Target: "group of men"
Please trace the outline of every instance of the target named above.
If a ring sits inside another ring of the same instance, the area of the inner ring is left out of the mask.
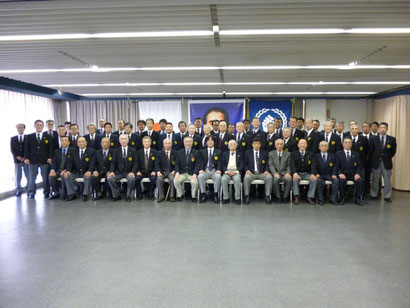
[[[292,192],[294,204],[299,204],[303,193],[299,186],[301,181],[307,181],[306,203],[323,205],[326,198],[326,185],[331,184],[330,203],[344,205],[348,180],[354,183],[354,202],[363,206],[363,197],[368,195],[370,199],[377,199],[380,191],[379,184],[382,175],[384,182],[384,200],[391,203],[391,183],[392,159],[396,152],[396,139],[387,134],[388,123],[362,123],[362,132],[355,121],[349,122],[349,131],[344,132],[344,123],[332,119],[324,123],[322,132],[317,120],[292,117],[288,120],[289,127],[282,127],[282,121],[279,117],[267,125],[267,133],[262,129],[260,119],[255,117],[250,121],[246,119],[233,125],[219,120],[203,125],[201,118],[196,118],[194,123],[188,125],[183,120],[178,123],[179,132],[175,132],[173,124],[161,118],[159,131],[154,131],[154,119],[138,120],[135,133],[132,124],[119,119],[117,131],[112,132],[112,124],[100,118],[98,125],[88,124],[88,134],[80,137],[78,124],[67,122],[54,130],[54,121],[46,120],[46,130],[42,119],[34,122],[35,133],[24,135],[25,125],[21,123],[16,125],[18,134],[11,138],[11,149],[15,165],[16,195],[20,196],[26,190],[29,198],[34,198],[36,193],[36,179],[40,168],[45,198],[71,201],[81,194],[82,201],[87,201],[90,195],[95,201],[105,196],[113,201],[121,200],[122,191],[127,201],[143,198],[144,182],[148,182],[148,198],[161,202],[165,200],[180,202],[184,197],[185,182],[190,182],[192,202],[204,203],[211,196],[214,202],[230,203],[229,183],[233,181],[234,193],[233,201],[237,204],[250,204],[251,186],[253,182],[264,183],[264,198],[266,203],[289,203]],[[27,189],[21,186],[23,171],[28,181]],[[212,179],[213,194],[207,193],[207,182]],[[84,180],[81,191],[77,184],[78,177]]]

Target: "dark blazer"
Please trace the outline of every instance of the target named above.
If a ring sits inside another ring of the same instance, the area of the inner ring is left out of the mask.
[[[395,137],[388,135],[386,135],[385,145],[384,149],[380,141],[380,136],[376,137],[372,137],[370,141],[369,154],[370,152],[371,166],[372,168],[377,169],[380,165],[381,161],[383,161],[385,169],[389,170],[393,168],[393,164],[392,159],[396,152],[397,146]]]
[[[186,154],[186,150],[185,148],[178,150],[177,155],[175,167],[175,171],[182,174],[184,173],[188,173],[189,175],[198,174],[201,164],[202,156],[200,152],[192,148],[191,148],[190,152],[190,156],[187,163]]]
[[[245,152],[244,159],[244,170],[246,173],[249,169],[253,174],[255,169],[254,160],[254,149],[250,149]],[[268,156],[267,152],[260,150],[259,153],[258,171],[262,173],[266,171],[268,171],[269,173]]]
[[[219,135],[215,136],[217,137],[217,141],[216,142],[215,147],[223,152],[228,151],[229,151],[228,144],[230,140],[234,139],[234,136],[227,132],[225,132],[225,133],[222,140],[221,140]]]
[[[148,162],[148,172],[150,173],[153,171],[155,171],[155,161],[157,158],[157,152],[156,150],[151,148],[150,150]],[[137,172],[145,173],[144,172],[145,153],[145,149],[143,148],[137,151],[138,161],[138,165]]]
[[[312,131],[308,137],[307,132],[306,133],[305,139],[307,140],[307,146],[306,150],[314,153],[319,152],[319,147],[318,149],[319,144],[319,140],[320,138],[319,133],[313,130]]]
[[[151,134],[152,143],[151,144],[151,148],[156,149],[160,148],[159,147],[159,140],[160,134],[157,132],[153,130]],[[148,132],[147,130],[142,133],[141,141],[142,143],[142,139],[146,136],[148,136]]]
[[[293,135],[292,134],[292,130],[290,127],[291,131],[291,138],[293,138],[297,143],[300,139],[304,139],[305,137],[305,131],[301,130],[297,128],[295,128],[295,131]]]
[[[179,133],[171,133],[172,149],[176,151],[177,151],[183,147],[183,143]],[[168,134],[167,133],[159,135],[158,146],[157,148],[160,150],[164,149],[163,148],[163,142],[168,136]]]
[[[94,149],[95,150],[97,150],[101,148],[101,143],[102,135],[100,135],[96,133],[94,136],[94,140],[95,141],[91,142],[91,138],[90,134],[88,134],[84,135],[85,140],[86,138],[87,143],[87,147],[90,147]]]
[[[53,130],[51,134],[50,135],[49,131],[45,131],[45,133],[49,134],[52,138],[53,140],[58,137],[58,135],[57,131]]]
[[[214,136],[212,134],[206,135],[204,134],[201,138],[200,145],[201,143],[201,149],[206,148],[207,146],[205,142],[206,137],[210,136],[210,135]],[[215,145],[216,147],[216,144]]]
[[[352,143],[352,148],[351,150],[356,152],[359,153],[362,165],[362,169],[365,166],[367,157],[368,157],[369,146],[367,138],[359,135],[357,136],[357,140],[353,145]],[[350,133],[349,132],[349,137],[352,138],[350,135]]]
[[[314,154],[313,152],[309,151],[305,151],[304,159],[302,160],[301,152],[298,150],[291,152],[290,161],[290,169],[292,177],[295,173],[303,172],[301,171],[303,166],[303,164],[306,169],[306,172],[311,174],[312,172],[312,162]]]
[[[104,134],[105,134],[104,128],[98,128],[97,130],[96,128],[96,133],[99,134],[103,135]]]
[[[119,138],[118,135],[116,135],[112,133],[111,133],[109,138],[110,140],[110,147],[111,149],[115,149],[121,146],[119,142]],[[101,139],[107,137],[107,133],[106,135],[105,133],[101,135]]]
[[[90,147],[87,146],[84,152],[83,159],[80,159],[80,149],[78,148],[73,148],[71,157],[67,156],[68,160],[67,165],[67,171],[77,174],[83,174],[89,171],[89,172],[93,172],[94,171],[95,161],[95,150]]]
[[[236,160],[237,170],[238,170],[240,174],[242,174],[244,169],[244,153],[240,152],[241,151],[236,151]],[[230,151],[228,151],[222,153],[222,171],[224,174],[227,170],[228,162],[229,164]]]
[[[260,128],[259,128],[256,134],[254,134],[253,130],[250,130],[248,133],[248,134],[251,138],[251,143],[253,139],[253,138],[257,136],[262,139],[262,145],[261,149],[264,149],[266,147],[267,133]]]
[[[331,177],[330,178],[334,175],[337,175],[338,166],[337,165],[337,159],[335,155],[336,154],[330,153],[328,150],[327,155],[327,159],[325,163],[323,160],[322,153],[320,152],[314,154],[314,157],[312,161],[312,174],[319,174],[322,178],[323,176],[327,177]]]
[[[137,152],[133,147],[129,146],[128,147],[127,156],[124,160],[123,158],[122,147],[117,148],[113,150],[113,158],[110,165],[110,172],[119,173],[136,173],[138,169],[138,157]]]
[[[17,135],[13,137],[11,137],[10,143],[10,147],[12,155],[13,155],[14,163],[23,163],[17,159],[15,158],[18,156],[22,156],[20,157],[24,158],[24,149],[27,136],[28,135],[23,135],[24,139],[23,138],[23,142],[20,143],[18,138],[20,137]]]
[[[251,137],[247,134],[244,132],[242,132],[242,135],[240,140],[237,146],[237,151],[241,152],[242,154],[247,150],[251,148]],[[234,138],[236,141],[238,132],[237,134],[234,135]]]
[[[120,136],[120,134],[119,130],[117,130],[112,133],[118,136]],[[124,130],[123,133],[124,134],[125,134]]]
[[[157,152],[157,157],[155,160],[155,170],[156,172],[160,172],[164,175],[166,175],[174,171],[176,160],[177,152],[174,150],[170,150],[170,157],[169,161],[166,155],[166,151],[163,149]]]
[[[335,154],[337,158],[338,164],[338,169],[337,174],[343,174],[353,176],[356,174],[360,174],[360,171],[362,167],[361,164],[360,157],[358,153],[354,151],[350,151],[351,153],[351,157],[350,161],[347,161],[346,155],[344,150],[340,150],[342,151],[339,151]]]
[[[267,139],[266,141],[265,149],[264,150],[268,153],[273,150],[276,150],[275,145],[275,141],[280,138],[278,135],[274,134],[272,134],[271,138]],[[268,138],[269,134],[267,134],[267,138]]]
[[[292,152],[298,150],[297,141],[295,139],[291,138],[290,137],[286,144],[284,144],[284,148],[283,150],[288,152]],[[283,138],[282,139],[285,141]]]
[[[194,134],[192,138],[193,138],[193,145],[192,147],[197,150],[199,150],[203,148],[202,145],[202,137],[200,135],[196,134]],[[183,139],[182,142],[182,147],[180,148],[183,148]],[[185,137],[190,135],[188,134]]]
[[[212,164],[213,162],[214,169],[222,171],[222,151],[214,147],[212,159]],[[202,156],[200,169],[198,170],[203,170],[204,172],[208,164],[208,160],[209,150],[208,148],[205,148],[200,151],[200,152]]]
[[[67,148],[67,152],[63,162],[62,149],[61,147],[55,150],[51,165],[50,170],[54,170],[56,172],[60,172],[67,169],[69,159],[72,157],[74,149],[70,147]]]
[[[53,145],[52,138],[48,133],[43,133],[40,143],[37,142],[37,133],[31,133],[33,134],[26,135],[24,147],[24,157],[30,160],[30,164],[47,164],[47,160],[52,158],[53,152]]]
[[[335,154],[336,152],[341,150],[342,148],[341,140],[339,136],[332,132],[328,144],[329,142],[329,148],[328,152],[331,153]],[[319,135],[319,143],[324,140],[325,140],[325,132],[321,132]]]
[[[198,134],[197,130],[199,129],[195,128],[196,134],[200,136],[201,138],[204,134],[204,132],[202,126],[200,129],[200,133]]]
[[[71,136],[70,134],[68,137],[70,142],[70,147],[77,148],[78,148],[77,142],[78,140],[81,136],[79,133],[74,141],[72,134]]]
[[[212,129],[210,133],[212,135],[217,137],[219,135],[220,131],[219,130],[215,132],[213,129]]]
[[[142,141],[136,133],[131,133],[131,137],[129,137],[129,141],[128,145],[136,149],[137,151],[143,147],[142,145]]]
[[[113,159],[113,154],[114,150],[108,148],[108,152],[105,159],[104,160],[103,149],[101,148],[95,151],[95,164],[94,171],[96,171],[100,174],[106,173],[110,171],[110,166]]]

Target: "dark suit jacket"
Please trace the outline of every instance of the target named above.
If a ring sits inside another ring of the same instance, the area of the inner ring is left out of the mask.
[[[163,149],[157,152],[157,157],[155,160],[155,170],[156,172],[160,172],[164,175],[166,175],[174,171],[176,160],[177,153],[175,150],[171,150],[170,153],[170,159],[168,160],[166,153],[167,152]]]
[[[271,151],[276,150],[275,146],[275,142],[278,138],[279,140],[279,136],[273,133],[271,138],[266,140],[265,150],[268,154]],[[270,134],[267,134],[267,139],[269,135]]]
[[[111,149],[115,149],[121,146],[119,142],[119,138],[118,135],[116,135],[112,133],[110,135],[110,147]],[[102,134],[101,137],[101,139],[105,137],[107,137],[107,135],[106,134]]]
[[[102,148],[95,151],[95,164],[94,171],[96,171],[100,174],[106,173],[110,171],[110,166],[113,159],[114,150],[108,148],[108,152],[105,159],[104,160],[103,150]]]
[[[79,133],[74,141],[72,134],[71,136],[70,134],[68,137],[70,142],[70,147],[77,148],[78,148],[77,142],[78,140],[81,136]]]
[[[204,132],[202,127],[201,126],[200,131],[199,135],[197,132],[197,128],[195,129],[197,136],[198,134],[201,138],[204,134]]]
[[[160,134],[157,132],[153,130],[151,134],[152,143],[151,144],[151,148],[156,149],[160,148],[159,147],[159,138]],[[142,134],[141,141],[142,143],[142,139],[146,136],[148,136],[148,131],[144,131]]]
[[[295,173],[303,172],[302,171],[302,165],[304,165],[306,169],[306,172],[311,174],[312,172],[312,162],[314,154],[314,153],[309,151],[305,151],[304,159],[302,162],[302,157],[300,152],[301,151],[297,150],[291,153],[290,162],[290,168],[292,177]]]
[[[297,141],[295,139],[291,138],[289,138],[289,140],[284,145],[284,151],[291,152],[298,150]],[[286,141],[282,138],[284,141],[284,142]]]
[[[339,136],[332,132],[332,133],[328,142],[329,144],[329,148],[328,152],[331,153],[335,154],[336,152],[341,150],[342,148],[341,140]],[[319,143],[324,140],[325,140],[325,132],[321,132],[319,136]]]
[[[264,132],[260,127],[255,135],[252,129],[248,133],[248,134],[251,138],[251,142],[252,142],[253,138],[257,136],[262,139],[262,145],[261,149],[264,149],[266,146],[267,134],[268,133]]]
[[[351,151],[351,157],[350,161],[347,161],[346,155],[344,150],[340,150],[342,151],[339,151],[335,154],[337,158],[338,170],[337,172],[339,176],[339,174],[343,174],[351,176],[353,176],[356,174],[360,174],[360,172],[361,168],[362,168],[359,154],[357,152]]]
[[[177,151],[183,147],[183,143],[181,137],[180,139],[180,134],[176,133],[171,133],[172,149],[176,151]],[[159,135],[158,145],[158,149],[161,150],[163,149],[163,142],[168,136],[168,134],[166,133],[164,134]]]
[[[86,139],[87,143],[87,147],[90,147],[94,149],[95,150],[97,150],[101,148],[101,143],[102,135],[96,134],[94,136],[94,140],[92,143],[91,140],[90,134],[87,134],[83,137]]]
[[[222,151],[217,149],[214,147],[212,159],[212,164],[213,162],[214,169],[222,171]],[[205,148],[200,151],[200,152],[202,156],[200,169],[198,170],[202,170],[205,171],[206,168],[208,164],[209,149],[207,148]]]
[[[24,157],[30,160],[30,164],[47,164],[47,159],[52,159],[53,151],[53,145],[52,138],[48,133],[43,133],[40,143],[37,142],[37,133],[31,133],[33,134],[26,135],[24,147]]]
[[[50,170],[54,170],[56,172],[60,172],[67,169],[69,159],[72,157],[73,153],[76,149],[74,149],[68,146],[66,156],[63,163],[62,148],[57,148],[59,149],[55,150],[51,165]]]
[[[244,157],[243,159],[244,154],[242,152],[236,151],[236,160],[237,170],[238,170],[240,174],[242,174],[244,169]],[[222,171],[224,174],[227,170],[227,167],[229,162],[230,154],[232,152],[228,151],[222,153]]]
[[[196,134],[194,134],[193,139],[193,145],[192,147],[197,150],[201,150],[202,148],[202,139],[200,135]],[[182,147],[180,148],[183,148],[183,139],[182,142]],[[189,136],[188,134],[185,136]]]
[[[128,145],[136,149],[137,151],[143,147],[142,144],[142,138],[141,140],[137,133],[131,133],[131,137],[129,139],[129,143]]]
[[[319,152],[319,147],[318,149],[319,144],[319,140],[320,138],[319,133],[313,130],[312,131],[308,137],[307,132],[306,133],[305,139],[307,140],[307,146],[306,150],[314,153]]]
[[[45,131],[45,133],[49,134],[52,138],[53,140],[58,137],[58,135],[57,131],[53,130],[51,134],[50,135],[49,131]]]
[[[113,158],[110,165],[110,171],[116,173],[136,173],[138,169],[138,157],[137,152],[133,147],[129,146],[128,147],[127,156],[125,159],[121,156],[123,155],[122,151],[122,147],[117,148],[113,150]]]
[[[67,156],[68,160],[67,165],[67,171],[77,174],[83,174],[89,171],[89,172],[93,172],[94,171],[95,161],[95,150],[90,147],[87,146],[84,152],[83,159],[80,159],[80,149],[78,148],[73,148],[71,157]]]
[[[254,173],[255,169],[254,160],[254,149],[250,149],[245,152],[244,158],[244,170],[245,172],[249,170],[253,173]],[[258,171],[262,173],[266,172],[264,171],[269,171],[268,158],[267,152],[260,150],[259,152]]]
[[[244,132],[242,132],[242,135],[240,140],[237,146],[237,151],[241,152],[242,154],[249,149],[251,149],[251,138],[249,135]],[[237,138],[237,134],[235,134],[234,137],[235,141]]]
[[[230,140],[234,139],[234,136],[227,132],[226,131],[222,139],[223,140],[221,140],[219,135],[215,136],[217,137],[217,141],[216,142],[215,147],[223,152],[228,151],[229,151],[228,144]]]
[[[187,173],[190,175],[196,174],[197,176],[200,169],[201,164],[202,156],[200,152],[192,148],[191,147],[189,159],[187,163],[186,156],[186,150],[185,148],[178,150],[177,155],[175,167],[175,172],[183,174],[183,173]]]
[[[17,135],[13,137],[11,137],[10,146],[11,152],[13,156],[14,162],[15,163],[20,163],[22,162],[15,158],[18,156],[22,156],[20,157],[24,158],[24,148],[27,136],[28,135],[24,135],[24,137],[23,142],[20,143],[18,138],[20,137]]]
[[[156,150],[151,148],[149,155],[148,164],[148,173],[150,173],[153,171],[155,171],[155,161],[157,158],[157,152]],[[143,148],[139,150],[138,150],[137,154],[138,158],[138,165],[137,172],[139,172],[144,173],[145,151],[145,149]]]
[[[291,134],[291,138],[292,138],[297,142],[301,139],[305,138],[305,131],[301,130],[297,128],[295,128],[295,132],[292,136],[292,131]]]
[[[372,137],[370,141],[370,148],[369,150],[372,168],[377,169],[380,165],[382,160],[385,168],[389,170],[393,168],[393,164],[392,159],[396,152],[397,146],[395,137],[388,135],[386,135],[385,145],[384,149],[380,141],[380,137]]]
[[[119,130],[117,130],[112,133],[118,136],[120,136],[120,134]],[[124,130],[123,133],[125,133]]]
[[[319,152],[314,154],[314,157],[312,161],[312,174],[318,174],[322,177],[330,177],[330,179],[333,175],[337,175],[338,166],[337,165],[337,159],[334,153],[327,152],[327,159],[325,163],[323,160],[322,154],[323,153]]]
[[[355,138],[357,138],[357,141],[353,144],[352,145],[352,151],[358,152],[361,160],[362,166],[363,169],[365,166],[367,157],[368,157],[369,146],[367,138],[359,135]],[[352,138],[349,133],[348,137]]]

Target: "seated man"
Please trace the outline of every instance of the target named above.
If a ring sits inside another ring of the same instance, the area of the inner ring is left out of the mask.
[[[258,136],[254,136],[252,140],[252,149],[247,150],[245,153],[245,162],[244,193],[245,195],[244,200],[244,204],[249,205],[250,201],[249,194],[252,181],[257,180],[263,180],[265,183],[265,203],[269,205],[271,202],[272,178],[271,174],[269,173],[268,156],[266,152],[261,150],[262,144],[262,139]],[[266,139],[266,134],[262,136]]]
[[[66,171],[68,160],[68,155],[71,159],[73,148],[69,147],[70,141],[66,135],[61,138],[61,147],[55,150],[53,159],[51,165],[51,169],[49,175],[49,179],[53,194],[49,199],[52,200],[60,197],[60,191],[57,179],[61,176],[61,180],[62,186],[61,184],[62,199],[64,200],[66,192],[65,186],[63,183],[64,174]]]
[[[307,180],[309,183],[309,189],[307,197],[307,203],[314,205],[315,203],[314,199],[317,182],[317,178],[311,171],[312,162],[313,156],[313,152],[306,151],[307,145],[307,141],[304,139],[299,139],[298,146],[299,150],[295,151],[291,153],[290,162],[290,168],[291,174],[293,178],[293,189],[294,199],[293,203],[296,205],[300,203],[299,192],[299,184],[300,180]]]
[[[221,182],[221,164],[222,158],[221,156],[222,152],[214,147],[217,137],[210,135],[206,140],[207,148],[200,151],[202,156],[198,179],[200,190],[200,198],[199,202],[203,204],[206,200],[206,180],[212,179],[214,183],[214,196],[213,200],[215,204],[219,202],[219,196],[218,198]]]
[[[191,183],[191,192],[192,202],[197,202],[198,179],[197,178],[201,164],[201,156],[200,152],[192,148],[193,143],[193,139],[189,137],[185,137],[183,142],[184,144],[184,148],[178,151],[176,160],[175,169],[175,179],[174,183],[177,194],[177,202],[180,202],[182,200],[183,190],[183,183],[188,179]]]
[[[347,181],[354,181],[355,185],[355,203],[361,206],[363,205],[361,195],[362,197],[363,186],[364,182],[360,175],[361,171],[361,167],[360,156],[357,152],[351,150],[352,146],[352,141],[348,136],[343,140],[342,147],[343,145],[343,150],[337,152],[336,155],[338,163],[339,188],[340,198],[339,204],[343,205],[345,201],[345,193]]]
[[[95,150],[87,146],[87,140],[83,137],[79,137],[77,141],[77,147],[73,149],[71,157],[67,156],[68,159],[66,171],[64,174],[64,183],[67,190],[67,197],[66,201],[70,201],[76,198],[74,187],[76,178],[83,178],[84,182],[82,197],[83,202],[87,201],[91,186],[91,175],[94,170],[95,158]]]
[[[287,152],[283,150],[284,146],[284,141],[281,139],[275,139],[275,146],[276,150],[269,152],[268,156],[269,160],[269,165],[270,171],[273,176],[273,189],[275,194],[276,202],[278,204],[282,202],[289,203],[290,190],[292,185],[292,178],[290,168],[290,159],[291,153]],[[284,182],[284,190],[283,199],[281,198],[280,187],[280,182]]]
[[[144,136],[142,142],[144,147],[138,151],[138,166],[137,171],[136,184],[137,200],[142,199],[143,195],[142,191],[141,182],[143,178],[149,178],[150,180],[149,191],[148,195],[149,199],[153,200],[155,199],[154,194],[155,185],[156,181],[155,162],[157,155],[157,150],[151,148],[151,144],[152,140],[149,136]]]
[[[317,192],[319,204],[323,206],[325,197],[324,192],[326,185],[326,181],[332,181],[330,201],[335,205],[337,205],[337,200],[338,186],[339,182],[337,176],[337,161],[336,157],[333,153],[329,152],[329,143],[323,139],[319,144],[319,148],[320,152],[315,154],[312,163],[312,173],[316,175],[317,179]]]
[[[101,182],[100,184],[102,178],[106,178],[106,187],[109,187],[107,179],[110,172],[110,166],[113,159],[113,152],[115,151],[110,148],[110,138],[104,137],[101,141],[100,149],[97,150],[95,154],[95,168],[92,175],[91,180],[92,187],[96,194],[93,200],[97,200],[102,197],[101,190]]]
[[[174,183],[175,171],[174,171],[176,160],[176,156],[177,152],[172,149],[172,143],[170,139],[166,138],[163,142],[163,149],[157,153],[157,157],[155,160],[155,169],[157,177],[156,184],[158,188],[158,197],[157,202],[161,202],[165,200],[164,191],[164,179],[167,178],[169,183],[170,191],[169,196],[171,202],[175,202],[175,190]]]
[[[228,144],[229,151],[223,152],[222,166],[222,170],[223,174],[222,178],[222,182],[223,198],[222,203],[225,204],[229,202],[229,190],[228,186],[231,179],[234,183],[235,195],[235,203],[239,205],[241,204],[241,174],[243,170],[243,154],[237,150],[237,142],[234,140],[230,140]]]
[[[111,201],[116,201],[121,199],[118,180],[119,181],[123,178],[127,178],[127,188],[126,199],[129,203],[132,199],[132,194],[135,184],[135,174],[138,168],[138,160],[137,151],[132,147],[128,146],[129,140],[128,135],[122,134],[119,138],[120,146],[113,151],[113,158],[110,165],[110,172],[108,176],[108,183],[110,188],[112,192],[113,197]]]

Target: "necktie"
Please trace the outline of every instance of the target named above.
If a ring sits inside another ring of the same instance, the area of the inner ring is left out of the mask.
[[[383,149],[384,147],[384,136],[381,136],[381,142]]]
[[[234,152],[231,152],[231,156],[235,155],[234,154]]]
[[[186,150],[186,162],[187,166],[189,162],[189,157],[190,151],[188,150]]]
[[[279,159],[279,164],[281,164],[281,153],[278,153]]]
[[[237,135],[237,143],[238,141],[238,144],[241,139],[241,133],[240,133],[238,134]]]
[[[347,155],[347,161],[350,161],[351,157],[350,155],[350,151],[348,151],[346,157]]]
[[[305,152],[301,152],[302,161],[304,161],[304,158]]]
[[[40,135],[41,134],[37,134],[37,141],[39,144],[41,140]]]
[[[326,155],[324,153],[322,157],[323,157],[323,162],[327,163],[326,162]]]
[[[257,151],[256,154],[255,152],[257,166],[255,166],[255,171],[258,171],[259,170],[258,166],[259,168],[259,155]]]
[[[126,150],[127,149],[123,148],[123,158],[127,157],[126,156]]]
[[[212,157],[212,152],[213,151],[209,150],[208,161],[208,168],[211,172],[213,170]]]
[[[148,168],[149,160],[148,152],[146,149],[145,153],[144,164],[144,171],[145,173],[148,172]]]
[[[94,142],[94,135],[91,135],[91,142]]]
[[[80,152],[80,160],[83,160],[83,156],[84,154],[82,149]]]
[[[295,129],[292,129],[292,137],[293,137],[295,133]]]
[[[19,142],[22,143],[22,136],[19,136]]]
[[[325,137],[326,142],[330,141],[328,139],[328,133],[326,133],[326,139]]]
[[[355,144],[356,142],[356,137],[354,137],[352,142],[354,147]]]
[[[103,158],[105,161],[106,157],[106,151],[103,151]]]
[[[169,151],[166,151],[166,155],[168,160],[170,159],[169,155]]]
[[[198,134],[200,134],[199,129],[197,129],[196,132]]]
[[[151,136],[151,131],[150,132],[149,130],[148,135]]]

